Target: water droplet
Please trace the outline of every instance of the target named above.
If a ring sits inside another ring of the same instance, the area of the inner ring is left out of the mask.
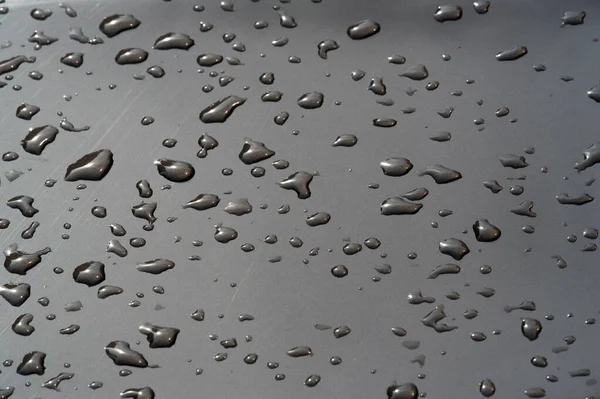
[[[176,33],[170,32],[163,35],[156,39],[153,48],[157,50],[165,50],[174,49],[189,50],[195,44],[194,40],[186,34]]]
[[[272,45],[276,47],[282,47],[286,45],[289,41],[289,40],[287,37],[283,36],[284,37],[280,37],[272,41]]]
[[[36,351],[25,354],[21,362],[17,367],[17,373],[24,376],[36,374],[37,375],[43,375],[45,371],[45,362],[46,354],[42,352]]]
[[[412,66],[406,69],[405,72],[402,73],[398,76],[405,77],[406,77],[412,80],[418,81],[426,79],[429,75],[429,73],[425,65],[420,64],[418,65]]]
[[[31,128],[25,138],[21,141],[21,145],[25,151],[31,154],[36,155],[40,155],[48,145],[54,141],[58,133],[59,132],[57,128],[51,125],[45,125],[35,128]]]
[[[26,313],[21,315],[16,318],[12,325],[12,330],[17,334],[23,336],[29,336],[35,331],[35,327],[31,326],[30,324],[33,320],[33,315],[29,313]]]
[[[227,96],[221,100],[214,103],[210,105],[202,111],[200,113],[200,120],[205,123],[222,123],[226,121],[237,107],[243,104],[247,99],[235,96]]]
[[[31,286],[26,283],[13,284],[15,283],[8,283],[0,286],[0,294],[11,306],[18,307],[25,303],[30,296]]]
[[[60,62],[63,64],[71,67],[78,68],[83,64],[84,58],[84,54],[79,52],[70,52],[61,57]]]
[[[485,397],[490,397],[494,395],[496,391],[496,388],[494,383],[489,379],[485,379],[480,382],[479,386],[479,390],[481,394]]]
[[[390,197],[382,202],[380,209],[380,213],[383,215],[412,215],[417,213],[423,206],[422,204],[410,202],[400,197]]]
[[[280,24],[282,27],[289,28],[293,28],[297,27],[297,24],[294,18],[290,15],[284,12],[280,12]]]
[[[115,60],[117,64],[121,65],[138,64],[143,62],[147,60],[148,56],[148,52],[142,49],[138,48],[127,48],[119,51],[115,57]]]
[[[27,196],[20,195],[15,197],[10,198],[6,203],[8,207],[19,210],[23,216],[29,218],[33,216],[40,211],[33,207],[34,198]]]
[[[142,334],[146,335],[147,340],[150,348],[169,348],[173,346],[176,342],[177,337],[180,331],[179,329],[170,327],[163,327],[157,326],[149,323],[145,323],[139,326],[138,331]]]
[[[200,210],[200,211],[209,209],[217,206],[220,201],[219,196],[212,194],[200,194],[182,206],[183,209],[191,208],[196,210]]]
[[[0,75],[6,74],[11,72],[17,70],[21,64],[26,63],[32,63],[36,62],[36,57],[27,57],[23,55],[19,55],[2,61],[0,61]]]
[[[460,260],[470,252],[470,251],[466,244],[461,240],[454,238],[449,238],[443,240],[439,242],[439,251],[443,254],[448,255],[452,257],[456,260]]]
[[[388,399],[415,399],[419,398],[419,391],[416,385],[408,383],[398,385],[396,384],[390,385],[387,389],[387,393]]]
[[[544,389],[536,387],[537,388],[532,388],[524,390],[525,395],[529,397],[530,398],[541,398],[546,396],[546,393]]]
[[[590,202],[595,198],[586,193],[583,193],[573,197],[566,193],[562,193],[557,195],[556,194],[556,198],[559,203],[565,205],[583,205]]]
[[[136,28],[142,23],[133,16],[134,15],[128,14],[114,14],[103,19],[99,26],[100,31],[110,38],[111,38],[125,31]]]
[[[311,348],[307,346],[298,346],[290,349],[286,352],[288,356],[295,358],[307,356],[312,356],[313,352]]]
[[[499,228],[490,223],[487,219],[478,219],[473,225],[473,230],[475,234],[477,241],[482,242],[489,242],[496,241],[501,236],[501,232]]]
[[[307,172],[299,171],[289,176],[277,184],[282,188],[295,191],[299,199],[306,199],[311,196],[311,192],[309,188],[309,185],[313,178],[313,175]]]
[[[148,367],[148,362],[142,354],[130,348],[129,342],[121,341],[112,341],[104,348],[107,356],[112,360],[115,365],[122,366],[129,366],[143,368]]]
[[[526,55],[528,51],[526,47],[522,46],[514,46],[507,50],[503,50],[496,54],[496,59],[499,61],[511,61],[516,60]]]
[[[394,119],[388,118],[375,118],[377,119],[373,119],[373,125],[377,127],[388,128],[394,127],[397,123],[398,122]]]
[[[542,326],[540,322],[536,319],[530,318],[521,318],[521,331],[523,335],[531,341],[533,341],[537,339],[539,335],[542,331]]]
[[[348,275],[348,270],[346,266],[344,265],[335,265],[331,270],[331,272],[333,276],[338,278],[342,278]]]
[[[173,268],[174,268],[175,264],[172,260],[164,259],[158,258],[160,259],[155,259],[143,262],[137,264],[136,268],[138,271],[156,275],[164,272]]]
[[[83,44],[88,44],[95,45],[104,43],[103,39],[98,36],[91,38],[84,34],[82,27],[69,27],[69,32],[68,34],[69,38]]]
[[[51,389],[56,391],[60,391],[59,386],[62,381],[69,380],[73,378],[75,374],[62,372],[55,377],[51,378],[42,384],[41,387]]]
[[[297,103],[301,108],[308,109],[315,109],[321,107],[323,102],[324,97],[322,93],[318,92],[310,92],[303,95],[298,99]]]
[[[439,5],[434,15],[434,19],[441,23],[448,21],[456,21],[462,18],[462,9],[460,6],[452,5]]]
[[[313,374],[312,374],[304,381],[304,385],[308,387],[314,387],[321,381],[321,377],[319,375]]]
[[[170,181],[179,183],[188,181],[193,178],[195,174],[195,170],[193,166],[189,163],[184,161],[173,160],[164,158],[160,158],[154,162],[160,175]]]
[[[21,119],[29,121],[30,120],[40,111],[40,108],[34,105],[29,104],[25,103],[23,103],[17,107],[16,112],[16,116]]]
[[[66,181],[72,182],[81,180],[98,181],[105,177],[110,170],[113,164],[113,154],[110,150],[104,149],[99,150],[85,155],[75,162],[68,166],[64,179]]]
[[[421,172],[420,171],[419,176],[423,176],[427,175],[432,177],[437,184],[446,184],[457,180],[462,178],[461,173],[455,170],[451,169],[439,164],[433,164],[435,165],[430,165]]]
[[[89,287],[97,285],[104,281],[106,277],[105,274],[105,266],[103,263],[95,261],[89,261],[78,266],[74,269],[73,274],[73,278],[75,282],[87,285]]]
[[[330,51],[338,49],[339,47],[338,43],[335,40],[331,39],[325,39],[318,44],[318,53],[319,57],[323,59],[327,59],[327,53]]]
[[[232,228],[221,225],[216,225],[215,230],[214,237],[217,242],[224,244],[236,239],[238,235],[237,231]]]
[[[473,7],[476,13],[479,14],[486,14],[489,10],[490,5],[490,1],[488,0],[479,0],[481,1],[476,1],[473,3]]]
[[[356,40],[362,40],[374,35],[379,32],[381,28],[379,24],[369,19],[365,19],[354,24],[347,28],[347,34],[351,39]]]
[[[586,15],[585,11],[566,11],[561,18],[561,22],[562,22],[561,26],[570,25],[580,25],[584,23],[584,19]]]
[[[380,166],[384,174],[388,176],[392,176],[397,177],[402,176],[406,174],[412,170],[413,165],[408,159],[399,157],[392,157],[380,162]]]

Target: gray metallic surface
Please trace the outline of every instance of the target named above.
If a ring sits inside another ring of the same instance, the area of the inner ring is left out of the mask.
[[[15,387],[14,398],[116,397],[128,388],[150,386],[159,398],[213,397],[218,398],[385,398],[389,384],[411,382],[430,398],[480,397],[479,382],[491,378],[499,398],[526,397],[523,390],[539,387],[551,398],[598,397],[598,326],[584,322],[598,316],[598,252],[584,252],[583,228],[599,226],[598,200],[581,206],[561,205],[554,197],[560,193],[597,195],[597,183],[587,187],[584,183],[596,174],[598,165],[579,173],[573,167],[583,159],[582,151],[598,140],[597,117],[600,106],[585,94],[599,82],[598,3],[591,1],[493,1],[488,14],[478,15],[469,2],[462,2],[463,19],[439,23],[432,16],[439,4],[431,1],[294,1],[290,3],[235,1],[233,12],[226,12],[213,0],[203,12],[194,12],[192,1],[140,1],[70,2],[79,16],[71,18],[55,3],[6,2],[10,12],[0,17],[1,40],[13,45],[0,51],[1,60],[18,55],[37,56],[37,62],[23,64],[1,91],[1,152],[18,151],[19,160],[0,163],[2,175],[12,169],[26,172],[12,183],[0,176],[0,203],[20,194],[31,196],[40,212],[30,219],[7,206],[0,207],[0,217],[12,220],[8,229],[0,231],[1,249],[17,242],[22,251],[53,250],[24,277],[1,270],[1,282],[30,283],[32,295],[20,308],[0,303],[2,358],[15,360],[13,366],[1,368],[0,385]],[[67,166],[86,153],[109,148],[114,154],[114,165],[106,177],[82,190],[63,179]],[[25,153],[20,144],[30,127],[60,124],[59,110],[77,127],[90,125],[89,132],[61,131],[40,156]],[[136,369],[124,378],[103,350],[110,341],[126,341],[159,368]],[[73,282],[73,268],[93,260],[106,264],[106,284],[122,287],[125,293],[100,300],[96,288]],[[380,202],[419,187],[430,191],[417,215],[380,215]],[[228,94],[248,98],[223,125],[200,122],[199,111]],[[159,175],[153,162],[161,157],[190,162],[197,172],[187,183],[171,183]],[[174,347],[151,349],[137,327],[145,323],[181,329]],[[109,39],[98,30],[99,21],[113,13],[134,14],[141,26]],[[297,171],[318,172],[310,186],[313,196],[303,201],[275,184]],[[265,143],[277,155],[252,166],[237,159],[246,137]],[[196,41],[190,50],[152,50],[155,39],[168,32],[186,33]],[[15,370],[26,353],[35,350],[47,353],[45,375],[21,376]],[[443,186],[418,173],[432,163],[460,171],[463,178]],[[356,42],[345,35],[348,26],[367,17],[381,24],[380,33]],[[454,330],[441,334],[422,324],[421,319],[441,303]],[[390,157],[408,157],[415,168],[402,177],[384,176],[378,163]],[[487,219],[503,231],[499,240],[489,243],[476,241],[471,227],[479,217]],[[472,251],[459,262],[439,252],[438,242],[447,238],[462,238]],[[198,74],[197,56],[203,52],[238,57],[245,65],[231,66],[224,62]],[[154,231],[143,231],[144,220],[133,217],[131,207],[142,202],[158,202]],[[148,60],[139,65],[118,65],[113,58],[122,48],[139,47],[149,52]],[[214,193],[222,199],[218,206],[202,212],[181,207],[200,193]],[[136,264],[158,258],[171,259],[177,266],[159,275],[138,272]],[[382,247],[348,256],[341,251],[347,240],[359,243],[374,235]],[[382,106],[367,86],[373,77],[382,77],[394,106]],[[32,313],[35,332],[27,337],[15,334],[9,326],[23,313]],[[540,320],[544,328],[538,339],[530,342],[521,332],[521,316]],[[298,97],[313,90],[324,93],[323,107],[307,110],[297,106]],[[230,200],[247,197],[254,211],[239,217],[222,211]],[[220,142],[204,159],[196,158],[198,137],[207,132]],[[81,26],[88,37],[102,36],[104,44],[82,44],[68,38],[69,26]],[[35,52],[27,39],[37,29],[60,40]],[[520,45],[528,46],[528,54],[516,61],[498,62],[495,53]],[[212,238],[218,222],[237,230],[239,238],[224,245]],[[417,63],[426,65],[430,78],[419,82],[397,76]],[[525,155],[529,166],[518,170],[503,167],[498,158],[507,154]],[[459,274],[426,279],[433,267],[454,262],[463,268]],[[559,27],[564,11],[587,11],[584,25]],[[30,121],[15,118],[15,109],[24,101],[42,108]],[[40,385],[63,371],[76,374],[55,392]],[[67,52],[84,52],[84,63],[78,70],[59,63]],[[537,217],[532,219],[509,212],[525,200],[532,200]],[[328,212],[332,219],[325,225],[310,228],[304,219],[315,212]],[[318,331],[315,323],[351,327],[351,334],[336,340],[332,330]],[[317,54],[317,44],[329,37],[340,45],[323,60]],[[125,258],[104,252],[110,239],[118,239],[129,251]],[[276,3],[299,23],[295,29],[280,27]],[[163,78],[132,79],[154,64],[167,71]],[[359,142],[351,148],[330,146],[341,134],[355,134]],[[248,50],[236,53],[221,35],[233,31]],[[146,178],[155,192],[150,199],[139,198],[135,183]],[[285,351],[297,346],[311,346],[314,356],[291,358]],[[526,300],[534,301],[538,310],[505,312],[505,305],[517,305]],[[33,7],[53,9],[53,15],[41,22],[28,15]],[[410,304],[406,296],[419,290],[436,303]],[[273,89],[284,93],[280,102],[263,103],[259,96]],[[373,118],[395,118],[399,124],[389,129],[373,126]],[[569,334],[578,340],[565,353],[552,353]],[[32,239],[24,240],[20,235],[34,220],[41,223]],[[350,274],[342,279],[331,276],[331,267],[346,264]],[[452,132],[452,140],[439,144],[428,137],[442,131]],[[128,235],[114,238],[107,225],[121,223]],[[546,356],[549,366],[538,369],[529,362],[533,356]],[[495,179],[505,188],[495,195],[482,184]],[[236,78],[223,88],[209,71]],[[274,72],[275,82],[267,87],[258,80],[264,72]],[[59,335],[58,330],[76,323],[82,327],[73,335]],[[290,161],[290,167],[279,171],[270,165],[276,158]],[[128,245],[131,237],[144,237],[148,243],[140,249]],[[282,110],[291,113],[283,127],[272,120]],[[195,309],[205,309],[206,319],[200,323],[189,316]],[[267,170],[263,178],[251,177],[250,170],[258,164]],[[218,341],[235,337],[238,347],[225,350]],[[106,206],[107,218],[93,217],[91,207]],[[386,62],[395,53],[407,57],[404,66]],[[311,373],[322,377],[313,389],[303,384]],[[80,299],[81,311],[65,312],[64,305]],[[292,235],[302,238],[304,246],[293,249],[287,241]],[[373,267],[390,263],[392,274],[380,275]],[[591,376],[572,378],[568,372],[589,368]],[[290,43],[278,49],[271,40],[288,35]],[[349,77],[354,68],[367,72],[359,83]],[[456,109],[448,120],[436,114],[450,105]],[[478,309],[479,315],[470,321],[462,317],[466,309]],[[391,334],[391,327],[403,327],[409,333],[403,338]],[[242,362],[247,353],[259,354],[254,366]],[[486,286],[496,290],[490,299],[476,294]],[[509,194],[510,185],[525,186],[520,197]],[[215,24],[210,32],[199,32],[199,21]],[[178,139],[174,149],[160,145],[166,137]],[[482,331],[488,339],[475,343],[469,334]],[[510,115],[499,119],[493,112],[506,105]],[[558,268],[552,255],[561,255],[569,267]],[[410,361],[421,353],[427,360],[422,368]],[[26,76],[34,69],[45,74],[38,82]],[[278,235],[278,243],[270,245],[262,241],[269,234]],[[441,82],[437,90],[427,91],[424,85],[433,80]],[[239,250],[246,241],[257,247],[252,253]],[[92,392],[87,384],[100,380],[105,386]],[[265,19],[270,26],[258,31],[252,24]],[[411,351],[401,344],[407,340],[421,343]],[[452,289],[461,295],[457,301],[444,297]],[[215,362],[214,354],[228,352],[226,361]],[[287,203],[292,210],[283,216],[276,210]],[[239,314],[251,314],[256,320],[239,322]],[[482,132],[473,122],[477,117],[486,120]],[[149,115],[156,121],[145,127],[139,121]],[[344,359],[337,367],[328,362],[333,355]],[[493,266],[488,276],[478,272],[482,265]],[[35,301],[44,296],[51,300],[46,308]],[[268,361],[281,363],[276,371],[265,367]],[[442,219],[440,209],[452,209],[454,214]],[[165,287],[163,296],[151,291],[154,285]],[[533,71],[533,64],[545,64],[546,72]],[[43,186],[46,179],[59,180],[53,188]],[[536,228],[532,235],[520,230],[527,224]],[[302,58],[298,65],[286,61],[292,55]],[[209,94],[201,90],[206,83],[216,86]],[[222,168],[233,168],[233,176],[222,176]],[[545,381],[548,374],[559,376],[558,383]],[[416,107],[414,114],[402,114],[403,107]],[[404,92],[409,86],[419,90],[410,97]],[[313,247],[321,247],[318,256],[307,255]],[[142,302],[136,309],[127,305],[136,298]],[[566,241],[569,234],[578,235],[577,243]],[[204,246],[194,248],[192,240],[203,240]],[[524,154],[526,147],[535,147],[535,154]],[[267,261],[281,255],[278,264]]]

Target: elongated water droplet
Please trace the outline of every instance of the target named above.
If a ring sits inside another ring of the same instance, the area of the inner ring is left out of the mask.
[[[68,166],[64,179],[66,181],[72,182],[81,180],[98,181],[105,177],[113,166],[113,153],[107,149],[102,149],[85,155],[75,162]]]
[[[526,47],[522,46],[514,46],[507,50],[503,50],[496,54],[496,59],[499,61],[511,61],[516,60],[526,55],[528,51]]]
[[[138,64],[143,62],[147,60],[148,56],[148,52],[142,49],[138,48],[127,48],[119,51],[115,57],[115,60],[117,64],[121,65]]]
[[[164,50],[175,49],[188,50],[195,44],[194,40],[186,34],[176,33],[170,32],[163,35],[156,39],[153,48],[159,50]]]
[[[402,73],[398,76],[406,77],[412,80],[418,81],[426,79],[429,75],[429,73],[425,65],[419,64],[421,65],[418,65],[412,66],[406,69],[405,72]]]
[[[217,206],[220,201],[219,197],[214,194],[200,194],[182,206],[183,209],[191,208],[196,210],[200,210],[200,211],[209,209]]]
[[[99,26],[100,31],[110,38],[111,38],[125,31],[136,28],[142,23],[133,16],[134,15],[128,14],[114,14],[103,19]]]
[[[235,109],[245,103],[246,99],[235,96],[228,96],[218,101],[201,111],[199,116],[201,121],[205,123],[223,123],[229,118]]]
[[[6,60],[0,61],[0,75],[5,75],[3,74],[9,73],[18,69],[21,64],[26,63],[33,63],[36,61],[36,57],[27,57],[23,55],[19,55]]]
[[[421,172],[420,171],[419,176],[423,176],[427,175],[432,177],[437,184],[445,184],[461,179],[462,177],[461,173],[455,170],[451,169],[439,164],[433,164],[435,165],[430,165]]]
[[[417,213],[423,206],[422,204],[410,202],[400,197],[390,197],[382,202],[380,209],[380,213],[383,215],[412,215]]]
[[[347,34],[351,39],[356,40],[362,40],[374,35],[379,32],[381,28],[379,24],[369,19],[365,19],[354,24],[347,28]]]

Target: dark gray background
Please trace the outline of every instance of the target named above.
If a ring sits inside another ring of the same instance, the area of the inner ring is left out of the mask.
[[[550,398],[582,398],[600,393],[598,386],[585,384],[598,370],[598,327],[583,322],[598,315],[598,253],[583,251],[582,228],[598,226],[598,201],[580,207],[560,205],[554,198],[559,192],[597,194],[597,186],[585,187],[583,182],[596,173],[594,167],[578,175],[573,167],[586,147],[598,140],[598,105],[585,92],[599,82],[598,5],[592,1],[494,1],[487,15],[476,15],[470,2],[460,2],[465,12],[461,21],[440,24],[432,18],[438,3],[430,1],[295,1],[280,6],[299,23],[295,30],[280,27],[274,1],[235,1],[235,12],[224,12],[217,2],[205,2],[205,12],[192,12],[193,1],[135,1],[71,2],[79,17],[71,19],[54,3],[7,2],[10,12],[0,19],[0,37],[13,45],[0,51],[2,60],[20,54],[38,56],[36,64],[24,64],[1,92],[2,151],[17,150],[20,160],[1,164],[2,172],[15,169],[27,172],[13,183],[1,176],[0,201],[22,194],[34,196],[41,226],[32,240],[21,240],[20,233],[32,222],[6,206],[0,208],[0,216],[11,219],[10,229],[0,231],[2,249],[17,241],[20,249],[32,252],[49,245],[53,252],[25,277],[1,272],[2,282],[29,282],[33,296],[19,309],[0,303],[2,358],[16,361],[0,375],[0,384],[17,386],[15,397],[115,397],[126,388],[150,385],[159,398],[213,397],[218,398],[380,398],[392,381],[413,382],[430,398],[480,397],[477,384],[486,377],[495,381],[498,398],[524,397],[523,390],[542,386]],[[84,154],[102,148],[112,149],[116,162],[106,178],[81,190],[62,180],[66,167]],[[68,39],[68,26],[81,26],[88,36],[101,35],[97,27],[103,18],[114,13],[133,13],[143,24],[95,47]],[[59,110],[77,126],[91,125],[90,132],[62,132],[40,157],[23,152],[19,143],[29,127],[60,123]],[[91,259],[107,264],[107,284],[123,286],[124,294],[99,301],[95,289],[72,282],[72,268]],[[102,348],[112,340],[125,340],[161,368],[138,370],[123,378]],[[451,237],[462,238],[471,248],[459,274],[426,280],[431,268],[453,260],[436,250],[439,240]],[[415,216],[381,216],[380,201],[418,187],[430,189],[422,210]],[[151,164],[160,156],[192,162],[196,169],[194,180],[161,192],[165,181]],[[246,136],[263,142],[277,154],[263,164],[268,174],[257,180],[237,157]],[[249,98],[225,124],[204,125],[198,118],[199,110],[231,93]],[[154,190],[158,221],[153,232],[142,231],[143,221],[132,216],[130,207],[141,202],[134,183],[148,178]],[[151,350],[137,328],[143,321],[182,329],[175,347]],[[297,170],[319,171],[311,184],[312,198],[303,201],[274,184]],[[46,375],[23,377],[14,372],[22,356],[31,349],[47,352]],[[462,171],[463,179],[442,187],[417,172],[434,162]],[[197,43],[188,51],[150,49],[157,37],[171,31],[189,34]],[[378,163],[391,156],[408,157],[416,167],[407,176],[396,178],[383,176]],[[119,240],[130,249],[126,259],[105,253],[111,222],[123,223],[129,234]],[[345,32],[349,25],[366,17],[381,23],[381,33],[363,41],[351,41]],[[439,334],[419,322],[437,304],[444,304],[453,332]],[[196,56],[209,52],[240,57],[245,66],[218,65],[199,75]],[[487,218],[504,232],[495,243],[477,243],[470,227],[477,218]],[[181,205],[204,191],[221,195],[220,207],[203,212],[181,209]],[[160,257],[172,259],[177,267],[157,277],[136,271],[135,263]],[[137,66],[116,65],[114,55],[127,46],[149,50],[149,60]],[[520,154],[531,145],[536,154],[526,156],[530,166],[518,171],[503,168],[497,158],[508,153]],[[383,241],[380,249],[347,256],[341,251],[346,239],[360,243],[372,235]],[[9,327],[14,319],[24,312],[34,313],[35,333],[27,338],[15,335]],[[371,77],[383,77],[394,106],[384,108],[367,88]],[[222,211],[229,198],[248,197],[255,211],[239,218]],[[536,317],[545,328],[537,341],[529,342],[520,332],[520,317]],[[297,107],[296,98],[315,89],[326,96],[322,108],[308,111]],[[238,230],[240,238],[224,246],[213,239],[214,225],[221,222]],[[526,45],[530,53],[516,62],[497,62],[494,54],[515,45]],[[204,159],[195,158],[200,134],[210,133],[221,144]],[[418,83],[398,76],[408,65],[426,64],[430,79]],[[36,29],[61,39],[37,52],[26,38]],[[74,378],[61,384],[61,393],[39,387],[41,383],[62,371],[75,372]],[[566,10],[586,10],[585,25],[560,27],[560,18]],[[28,123],[13,116],[21,101],[38,105],[43,110]],[[401,325],[422,346],[410,352],[389,329]],[[316,323],[350,326],[352,333],[341,339],[312,327]],[[317,56],[317,42],[332,37],[341,45],[326,61]],[[85,52],[85,64],[77,70],[60,64],[60,57],[71,51]],[[524,200],[534,200],[538,218],[528,219],[509,212]],[[235,337],[239,344],[222,363],[211,358],[222,350],[219,340]],[[158,63],[167,76],[136,81],[131,75]],[[343,133],[357,134],[359,142],[352,148],[331,148],[334,138]],[[332,214],[329,224],[310,229],[303,218],[320,211]],[[406,296],[417,290],[436,298],[436,304],[409,305]],[[295,359],[286,356],[286,350],[299,345],[312,346],[314,357]],[[538,311],[504,313],[504,305],[517,305],[524,300],[534,300]],[[220,36],[233,31],[248,50],[237,54]],[[32,7],[52,8],[54,15],[42,23],[28,16]],[[521,197],[509,194],[510,178],[526,174]],[[236,80],[222,89],[208,71],[224,71]],[[280,103],[262,103],[259,96],[270,89],[285,93]],[[395,117],[399,125],[389,129],[372,127],[372,118]],[[394,271],[376,284],[374,265],[390,263]],[[330,267],[345,263],[351,272],[344,280],[332,277]],[[550,351],[572,334],[578,341],[558,356]],[[481,182],[495,178],[506,189],[494,196]],[[438,144],[427,138],[438,131],[451,131],[452,141]],[[535,355],[548,356],[548,368],[534,368],[528,360]],[[94,204],[108,208],[108,218],[99,220],[89,213]],[[81,330],[73,336],[58,335],[59,328],[79,323]],[[304,387],[303,380],[313,372],[323,378],[315,388]],[[149,242],[143,249],[130,248],[128,238],[142,236]],[[273,116],[286,109],[291,116],[284,126],[274,125]],[[570,378],[568,372],[581,368],[592,369],[590,378]],[[269,164],[274,159],[287,159],[292,166],[279,172]],[[81,299],[83,311],[65,313],[65,303]],[[269,71],[276,75],[272,87],[260,84],[259,75]],[[199,323],[188,317],[197,308],[206,310],[206,320]],[[283,48],[272,47],[271,41],[286,34],[291,41]],[[386,63],[393,53],[407,57],[405,66]],[[305,246],[295,250],[286,242],[292,235],[302,238]],[[138,291],[146,295],[138,309],[127,306]],[[468,308],[479,309],[479,317],[466,321],[461,314]],[[428,358],[423,369],[409,362],[418,353]],[[451,105],[457,109],[449,120],[435,113]],[[569,265],[561,271],[550,256],[562,255]],[[491,286],[497,293],[487,300],[475,292]],[[504,105],[510,108],[510,116],[498,119],[493,112]],[[212,32],[198,32],[199,20],[214,23]],[[241,361],[251,351],[260,356],[252,367]],[[349,73],[358,67],[368,74],[355,83]],[[478,330],[488,339],[477,344],[468,335]],[[160,145],[169,136],[179,141],[173,150]],[[246,254],[238,248],[244,242],[254,243],[256,250]],[[32,69],[45,74],[40,82],[26,77]],[[268,233],[279,237],[276,245],[261,243]],[[441,82],[436,92],[424,90],[429,80]],[[139,124],[145,114],[157,119],[150,127]],[[455,302],[443,297],[451,289],[462,294]],[[44,309],[34,300],[46,295],[52,303]],[[86,384],[101,380],[105,387],[91,392]],[[263,31],[252,28],[257,19],[271,24]],[[255,321],[239,323],[237,315],[251,313]],[[487,121],[482,132],[472,122],[479,116]],[[440,219],[437,211],[452,208],[454,215]],[[293,209],[285,216],[275,210],[285,203]],[[334,354],[344,359],[339,367],[328,364]],[[537,229],[531,236],[520,231],[528,223]],[[531,66],[543,62],[548,71],[536,73]],[[484,276],[477,269],[487,263],[494,269]],[[290,54],[302,58],[300,65],[286,62]],[[153,294],[152,285],[164,286],[165,295]],[[281,362],[278,370],[268,370],[266,361]],[[60,180],[52,189],[43,185],[47,178]],[[401,107],[416,107],[414,115],[401,114]],[[544,380],[549,373],[561,379],[554,385]],[[321,247],[318,257],[308,257],[309,248]],[[233,168],[234,176],[222,177],[221,168]],[[208,83],[216,89],[207,95],[200,88]],[[410,86],[420,90],[411,97],[403,91]],[[277,254],[284,257],[279,264],[266,261]],[[575,244],[565,241],[568,234],[580,236]],[[283,382],[274,381],[275,373],[287,374]],[[186,259],[195,253],[203,258],[197,263]],[[192,247],[192,239],[205,241],[201,248]],[[412,262],[405,255],[414,250],[419,256]],[[55,266],[66,269],[62,276],[52,273]],[[379,190],[368,189],[369,182],[381,184]],[[61,227],[66,221],[74,226],[67,232]],[[451,54],[452,61],[442,62],[442,54]],[[575,78],[567,83],[558,78],[567,75]]]

